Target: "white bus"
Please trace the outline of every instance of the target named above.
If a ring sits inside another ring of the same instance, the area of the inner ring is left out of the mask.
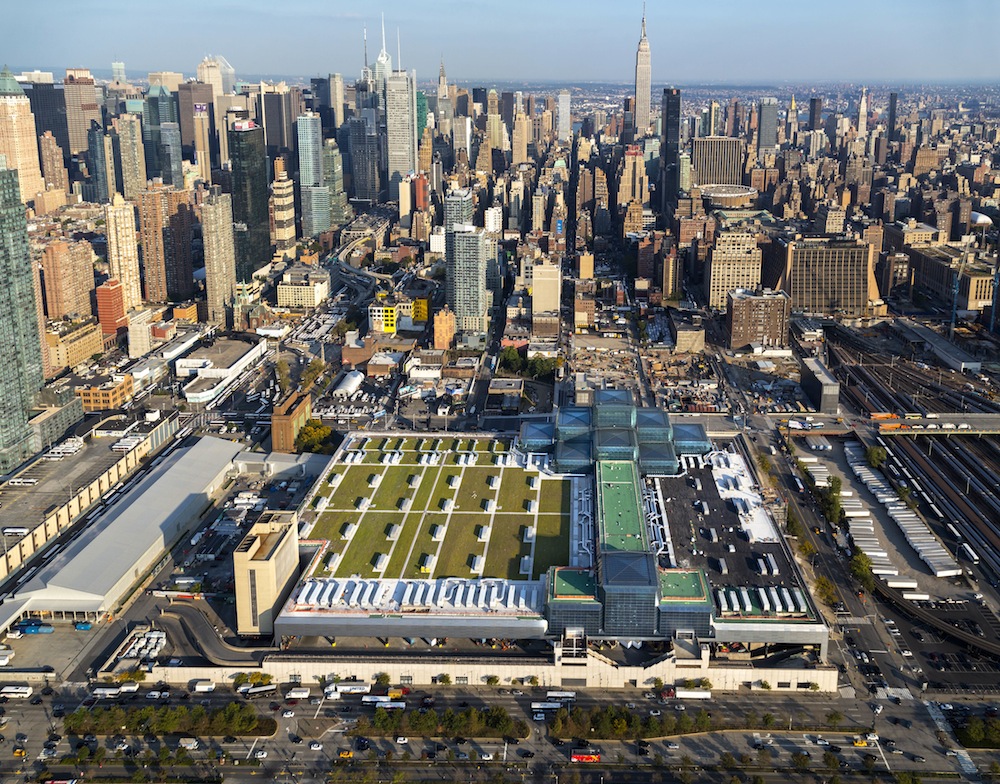
[[[8,698],[9,699],[28,699],[33,693],[33,688],[30,686],[9,685],[0,688],[0,695]]]
[[[387,695],[372,695],[368,694],[363,696],[361,700],[363,704],[378,704],[391,702],[392,698]]]
[[[26,536],[30,530],[26,527],[4,527],[2,530],[3,535],[10,536]]]
[[[546,697],[548,701],[569,702],[575,701],[577,693],[568,691],[551,691],[547,693]]]

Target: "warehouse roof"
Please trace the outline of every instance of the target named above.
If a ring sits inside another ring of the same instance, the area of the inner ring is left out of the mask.
[[[16,599],[29,599],[31,609],[96,611],[111,610],[121,597],[109,595],[125,576],[138,571],[136,578],[152,564],[138,563],[158,542],[167,547],[176,537],[179,530],[204,508],[206,492],[215,478],[229,466],[242,447],[238,443],[206,436],[192,446],[178,450],[144,477],[106,513],[94,521],[37,572],[34,577],[16,592]]]

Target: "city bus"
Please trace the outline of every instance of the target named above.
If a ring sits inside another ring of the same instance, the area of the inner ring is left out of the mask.
[[[564,707],[562,702],[554,701],[546,701],[542,702],[531,702],[531,711],[537,711],[558,710]]]
[[[391,702],[392,698],[387,695],[372,695],[368,694],[363,696],[361,700],[363,704],[378,704]]]
[[[551,691],[547,693],[546,698],[548,701],[567,702],[573,702],[576,698],[576,693],[568,691]]]
[[[9,699],[28,699],[33,693],[33,687],[25,685],[9,685],[0,688],[0,695]]]
[[[252,699],[272,695],[277,693],[277,685],[264,685],[262,686],[257,686],[249,688],[246,692],[246,697]]]

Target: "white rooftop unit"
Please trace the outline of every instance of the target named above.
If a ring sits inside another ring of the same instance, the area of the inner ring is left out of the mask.
[[[441,499],[441,507],[442,511],[446,512],[450,512],[454,505],[453,499]]]
[[[354,522],[350,522],[344,526],[341,536],[341,540],[350,540],[353,536],[358,528],[358,524]]]
[[[392,524],[389,528],[386,537],[386,539],[390,541],[394,541],[398,539],[401,527],[399,524]]]
[[[408,485],[410,488],[414,488],[418,486],[421,478],[420,474],[411,474],[408,478]]]
[[[369,476],[368,483],[369,488],[377,488],[380,484],[382,480],[383,474],[373,474]]]
[[[459,486],[461,480],[459,475],[450,475],[447,479],[447,486],[453,489]]]
[[[490,526],[486,525],[480,525],[476,527],[476,533],[478,541],[483,542],[488,541],[491,531]]]
[[[530,574],[532,565],[530,556],[522,556],[520,560],[520,564],[519,573],[525,575]]]
[[[533,541],[535,537],[535,526],[526,526],[523,530],[522,540],[526,543]]]
[[[360,511],[364,511],[368,509],[371,502],[370,498],[366,497],[362,497],[357,500],[356,508]]]
[[[499,485],[500,481],[499,476],[493,475],[488,477],[487,482],[488,486],[492,489],[496,489]]]
[[[431,526],[430,533],[432,541],[439,542],[444,538],[445,526],[435,524]]]
[[[491,513],[495,511],[496,505],[496,501],[493,499],[484,499],[483,508],[486,513]]]

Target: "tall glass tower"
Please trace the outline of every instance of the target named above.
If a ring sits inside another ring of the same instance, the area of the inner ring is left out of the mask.
[[[0,365],[0,471],[7,472],[27,459],[31,453],[31,432],[27,422],[35,395],[43,385],[42,351],[37,319],[32,266],[24,207],[21,202],[17,170],[7,168],[5,157],[0,156],[0,278],[4,284],[0,289],[0,354],[5,359]]]
[[[264,129],[251,120],[235,122],[228,133],[230,156],[232,168],[232,202],[236,255],[236,273],[238,282],[249,282],[254,272],[270,261],[269,197],[267,163],[265,152]]]

